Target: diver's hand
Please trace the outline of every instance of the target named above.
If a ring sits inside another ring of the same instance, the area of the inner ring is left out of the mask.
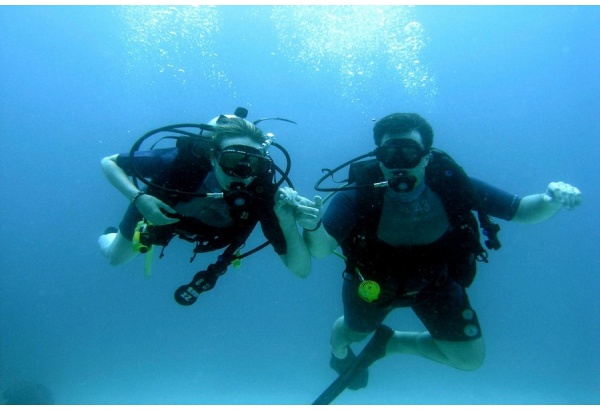
[[[312,209],[316,209],[316,212],[312,211],[311,213],[304,212],[300,215],[295,216],[299,225],[303,228],[309,230],[314,230],[319,226],[320,222],[323,212],[323,202],[321,197],[317,195],[318,196],[314,196],[314,200],[309,202],[313,203],[312,204]]]
[[[135,205],[145,218],[149,222],[155,225],[164,225],[176,223],[180,219],[168,217],[165,213],[177,214],[177,211],[159,199],[149,194],[140,195],[135,202]]]
[[[306,221],[311,221],[315,226],[318,221],[320,210],[316,205],[316,203],[301,196],[294,190],[288,187],[279,188],[275,195],[275,211],[281,222],[297,222],[304,227],[303,223]]]
[[[305,229],[313,230],[318,224],[322,215],[322,200],[320,196],[315,196],[313,201],[301,196],[294,190],[288,187],[278,189],[276,196],[276,200],[287,204],[294,209],[294,217],[298,224]]]
[[[581,192],[575,187],[563,182],[553,182],[548,185],[548,187],[544,197],[545,202],[553,202],[558,203],[568,210],[572,210],[579,206],[583,200]]]

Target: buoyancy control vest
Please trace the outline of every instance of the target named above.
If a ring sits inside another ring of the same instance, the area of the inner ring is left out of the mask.
[[[275,188],[268,173],[257,177],[247,186],[223,192],[223,198],[227,204],[233,223],[226,227],[216,227],[206,224],[195,218],[177,215],[180,221],[174,224],[159,226],[152,226],[149,232],[149,244],[157,245],[165,247],[176,236],[189,242],[196,243],[194,254],[213,251],[231,245],[232,249],[242,246],[264,213],[273,208]],[[184,146],[178,142],[174,159],[169,167],[154,177],[152,182],[157,186],[148,186],[146,192],[151,195],[155,196],[172,206],[179,202],[186,201],[193,198],[185,192],[195,192],[213,169],[207,155],[198,155],[198,152],[193,153],[190,147]],[[167,188],[172,191],[161,190],[159,187]]]
[[[479,225],[472,211],[477,211],[484,232],[491,238],[485,244],[492,249],[498,249],[500,245],[495,236],[499,228],[485,212],[467,174],[449,155],[439,149],[431,149],[431,158],[425,172],[425,180],[430,189],[440,196],[451,227],[442,237],[445,242],[444,248],[448,274],[463,287],[471,286],[476,273],[476,260],[487,262],[487,252],[480,244]],[[384,177],[377,160],[368,160],[354,163],[350,166],[348,182],[357,184],[357,220],[352,232],[341,245],[346,258],[346,273],[353,274],[357,268],[367,277],[370,271],[376,270],[382,263],[387,265],[404,263],[400,260],[382,261],[378,252],[385,244],[377,238],[377,231],[383,207],[384,189],[376,188],[372,184],[382,181]]]

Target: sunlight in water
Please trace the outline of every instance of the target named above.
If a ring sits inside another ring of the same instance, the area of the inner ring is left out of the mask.
[[[341,89],[345,95],[350,96],[358,89],[364,88],[366,80],[382,72],[388,77],[392,72],[408,94],[430,93],[435,95],[435,79],[429,75],[428,68],[420,61],[419,54],[428,41],[421,25],[415,19],[411,6],[292,6],[274,7],[272,17],[278,33],[280,51],[312,72],[324,70],[339,73]]]
[[[220,30],[220,15],[217,8],[213,6],[181,6],[177,7],[155,6],[125,6],[118,9],[126,25],[124,32],[124,37],[129,57],[129,74],[138,71],[141,65],[149,69],[175,76],[185,83],[190,69],[201,70],[201,75],[216,84],[223,84],[228,83],[227,76],[220,66],[218,55],[215,51],[214,34]],[[199,62],[193,67],[186,67],[184,61],[191,61]]]
[[[423,28],[414,15],[414,8],[409,6],[273,6],[269,17],[277,32],[277,46],[280,53],[308,75],[316,75],[320,72],[334,75],[336,79],[335,89],[340,94],[353,100],[358,96],[374,92],[374,84],[380,78],[392,78],[400,93],[409,95],[432,96],[436,93],[435,79],[419,56],[429,40]],[[118,11],[125,24],[123,35],[128,54],[129,73],[150,70],[172,76],[185,83],[192,78],[204,78],[214,86],[231,87],[231,82],[218,52],[214,37],[222,29],[224,14],[215,6],[123,6]]]

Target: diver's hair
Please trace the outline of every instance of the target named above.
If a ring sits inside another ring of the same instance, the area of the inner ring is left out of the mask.
[[[212,136],[213,145],[216,149],[220,148],[221,144],[225,139],[235,137],[248,137],[254,141],[261,144],[265,142],[267,138],[265,136],[262,130],[257,127],[252,123],[239,117],[231,118],[222,117],[227,119],[223,121],[218,121],[214,128]]]
[[[374,141],[377,146],[380,146],[385,133],[401,134],[416,131],[420,133],[425,150],[429,150],[433,143],[433,130],[430,124],[422,117],[418,114],[414,113],[393,113],[377,121],[374,127]]]

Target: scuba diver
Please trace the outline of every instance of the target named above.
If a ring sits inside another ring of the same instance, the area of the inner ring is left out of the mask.
[[[119,266],[131,260],[141,253],[146,253],[147,271],[154,246],[166,246],[174,236],[196,244],[194,254],[226,248],[222,255],[205,270],[198,272],[190,284],[184,285],[175,292],[175,300],[182,305],[191,305],[202,292],[213,288],[218,277],[225,273],[227,266],[270,244],[288,269],[300,277],[306,277],[310,270],[310,256],[296,226],[296,220],[314,220],[318,211],[308,199],[302,197],[291,187],[280,186],[288,178],[290,162],[288,153],[275,142],[273,134],[266,134],[254,124],[266,119],[257,120],[253,123],[245,119],[248,110],[239,107],[234,114],[221,115],[204,124],[182,124],[164,127],[147,133],[135,143],[130,152],[106,157],[100,163],[107,179],[130,203],[118,229],[109,227],[98,240],[101,251],[113,266]],[[259,221],[267,242],[251,251],[240,256],[240,250]],[[166,139],[176,139],[176,147],[155,148],[156,142],[149,151],[138,149],[146,139],[162,135]],[[285,155],[288,162],[286,170],[282,171],[270,157],[268,149],[277,146]],[[138,179],[146,185],[145,190],[138,187]],[[282,174],[280,181],[275,180],[277,171]],[[265,118],[292,122],[281,118]]]
[[[518,197],[469,176],[443,151],[433,148],[433,129],[425,119],[415,113],[394,113],[383,118],[374,125],[375,150],[328,172],[315,186],[316,191],[334,191],[325,213],[320,197],[313,201],[320,210],[318,220],[300,222],[308,249],[314,258],[325,258],[341,246],[345,263],[342,289],[343,315],[334,322],[332,329],[330,366],[340,375],[336,381],[313,404],[327,404],[346,388],[357,390],[368,385],[368,365],[388,354],[395,353],[413,354],[466,371],[478,369],[484,360],[484,346],[478,315],[471,305],[466,291],[475,277],[477,261],[487,262],[487,252],[480,243],[479,229],[487,236],[485,243],[488,249],[499,249],[498,226],[490,217],[526,223],[540,223],[550,218],[562,208],[572,210],[582,202],[579,189],[562,182],[551,182],[544,193]],[[426,331],[395,331],[382,323],[393,309],[410,307],[424,325]],[[350,164],[347,186],[323,190],[319,185],[323,180]],[[357,357],[349,345],[363,340],[372,334],[372,338]],[[375,159],[357,161],[374,155]]]

